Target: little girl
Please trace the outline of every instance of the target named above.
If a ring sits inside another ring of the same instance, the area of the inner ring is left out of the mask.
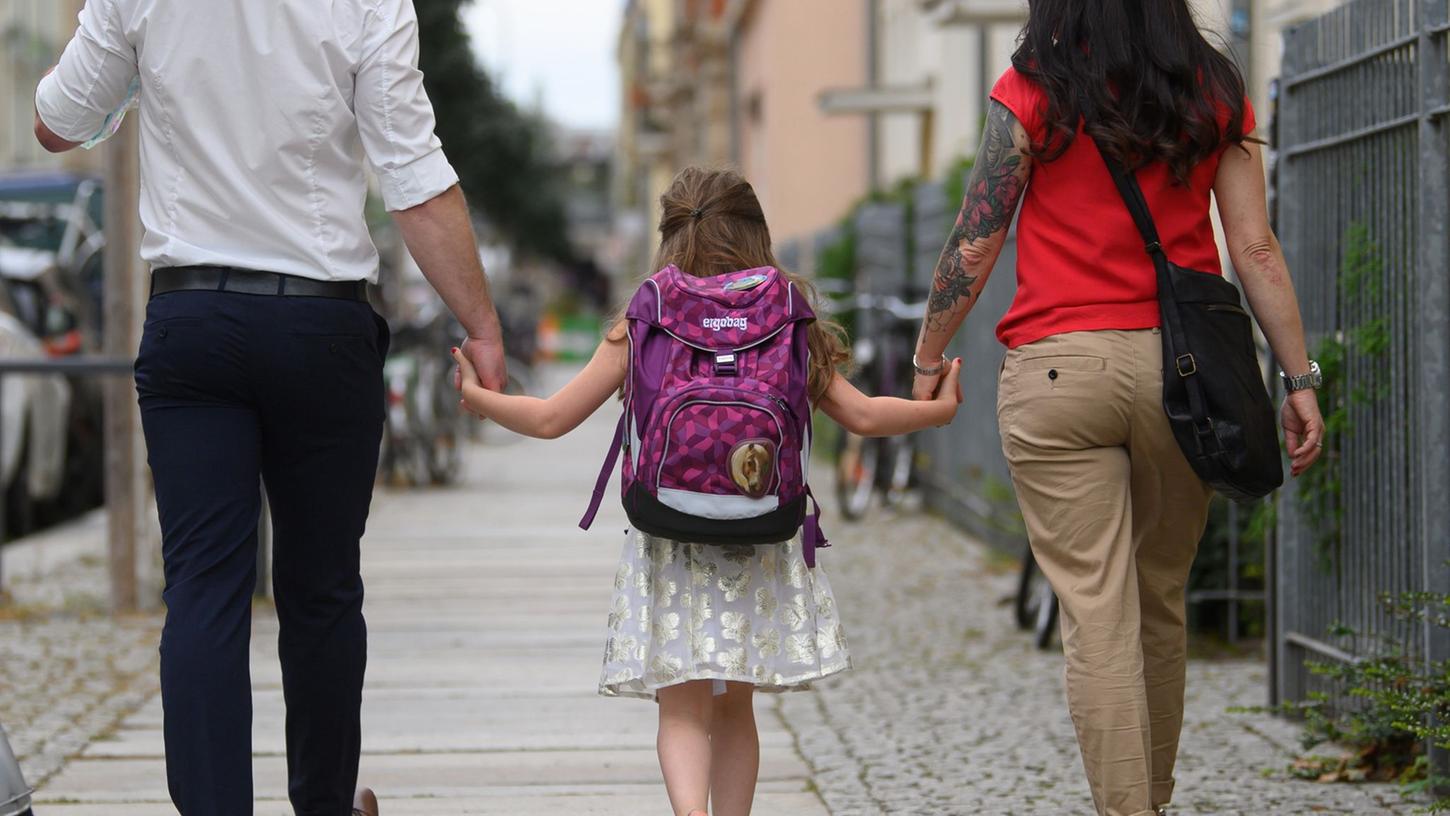
[[[721,546],[665,540],[638,533],[626,545],[616,577],[600,694],[657,699],[659,707],[658,753],[668,795],[677,816],[704,816],[712,806],[716,816],[745,816],[750,813],[758,774],[759,748],[752,699],[754,689],[773,692],[804,689],[809,682],[849,669],[850,662],[829,584],[822,569],[807,567],[800,536],[783,543],[754,546]],[[662,198],[661,243],[655,268],[673,265],[687,274],[703,278],[777,265],[762,209],[750,184],[733,172],[689,168],[680,173]],[[621,389],[626,379],[630,350],[623,318],[613,325],[584,370],[548,400],[486,391],[464,356],[453,350],[462,372],[462,399],[469,410],[523,435],[553,439],[575,428]],[[960,360],[954,361],[934,401],[866,397],[839,372],[850,360],[838,326],[817,320],[808,328],[810,402],[850,432],[868,436],[896,435],[950,422],[958,409]],[[810,285],[782,270],[799,291],[811,293]]]

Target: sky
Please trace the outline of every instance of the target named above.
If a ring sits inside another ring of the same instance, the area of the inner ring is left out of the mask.
[[[545,112],[558,123],[575,128],[611,129],[618,119],[619,87],[615,52],[625,0],[475,0],[462,12],[480,60],[502,84],[506,94],[528,108],[541,98]]]

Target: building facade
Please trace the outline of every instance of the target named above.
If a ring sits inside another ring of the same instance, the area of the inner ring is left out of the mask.
[[[74,32],[82,0],[0,0],[0,171],[58,169],[99,170],[99,158],[82,152],[59,157],[46,153],[38,144],[33,136],[34,90],[45,71],[55,64],[61,51]]]

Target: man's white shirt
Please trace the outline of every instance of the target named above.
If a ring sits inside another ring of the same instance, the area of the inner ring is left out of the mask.
[[[142,258],[153,266],[223,265],[339,281],[375,279],[378,257],[365,225],[366,159],[377,173],[385,206],[393,211],[422,204],[458,182],[434,132],[435,118],[418,69],[417,19],[410,0],[86,0],[77,31],[55,70],[37,88],[36,107],[43,122],[60,138],[81,143],[99,132],[107,115],[123,102],[132,79],[140,74],[140,129]]]

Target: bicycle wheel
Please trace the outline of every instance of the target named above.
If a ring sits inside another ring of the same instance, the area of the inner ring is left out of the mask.
[[[884,504],[889,507],[900,506],[911,486],[915,466],[916,448],[913,435],[883,439],[882,444],[888,451],[886,456],[887,470],[884,474],[883,495]]]
[[[1039,650],[1046,650],[1051,646],[1054,636],[1058,631],[1059,602],[1050,585],[1044,579],[1039,590],[1039,597],[1037,603],[1037,618],[1034,626],[1035,644]]]
[[[1017,591],[1014,600],[1014,617],[1019,630],[1029,630],[1035,627],[1037,615],[1036,605],[1038,598],[1037,587],[1042,579],[1029,546],[1024,552]]]
[[[871,500],[876,487],[881,456],[880,439],[868,439],[842,430],[837,445],[836,468],[836,496],[839,508],[844,518],[855,521],[864,517],[870,508]]]

